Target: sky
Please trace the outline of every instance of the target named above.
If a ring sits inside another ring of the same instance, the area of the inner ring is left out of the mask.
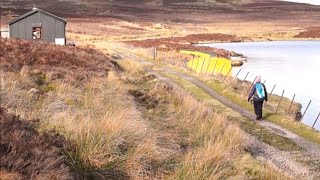
[[[316,5],[320,5],[320,0],[282,0],[284,1],[297,2],[302,3],[306,3]]]

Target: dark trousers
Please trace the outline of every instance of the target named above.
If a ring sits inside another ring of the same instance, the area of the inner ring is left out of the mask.
[[[254,104],[254,109],[256,116],[261,118],[262,116],[263,101],[255,101],[253,102]]]

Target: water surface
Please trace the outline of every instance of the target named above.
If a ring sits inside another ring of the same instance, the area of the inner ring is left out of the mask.
[[[312,125],[320,111],[320,41],[270,41],[266,42],[252,42],[230,43],[223,43],[205,44],[202,46],[207,46],[221,48],[238,52],[248,56],[248,62],[243,65],[238,78],[243,79],[248,71],[249,73],[247,80],[253,81],[256,75],[261,75],[263,81],[266,80],[266,85],[269,93],[273,87],[276,83],[274,93],[280,95],[285,88],[285,97],[292,98],[294,93],[296,96],[296,100],[302,104],[302,111],[303,113],[310,99],[312,102],[302,122],[312,127]],[[320,131],[320,118],[315,127]],[[240,68],[234,68],[233,75],[237,73]]]

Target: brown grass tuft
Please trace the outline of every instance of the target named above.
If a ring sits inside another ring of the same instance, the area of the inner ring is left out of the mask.
[[[233,158],[241,154],[241,149],[246,145],[246,135],[235,125],[228,122],[224,116],[217,113],[213,110],[203,103],[196,100],[178,87],[173,88],[161,83],[157,83],[151,93],[160,94],[160,97],[166,97],[170,102],[169,108],[171,112],[170,121],[174,121],[177,126],[182,130],[189,140],[188,144],[186,145],[188,150],[185,156],[170,178],[171,179],[220,179],[228,176],[233,165]]]

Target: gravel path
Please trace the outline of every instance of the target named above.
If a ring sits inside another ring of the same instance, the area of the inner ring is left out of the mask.
[[[247,118],[248,118],[264,127],[271,132],[290,139],[303,149],[301,152],[283,151],[277,149],[259,140],[255,137],[248,134],[250,138],[249,147],[248,147],[253,155],[258,159],[265,162],[289,175],[292,175],[298,178],[302,178],[308,180],[316,180],[320,179],[320,146],[299,136],[292,132],[268,121],[256,121],[253,113],[237,105],[219,94],[214,90],[199,80],[191,76],[178,72],[167,67],[160,67],[151,62],[142,59],[134,55],[130,54],[127,57],[136,61],[143,65],[144,70],[149,73],[155,75],[159,79],[173,86],[179,86],[174,81],[159,74],[160,73],[168,73],[173,74],[190,82],[197,86],[229,108]],[[309,160],[316,163],[308,165],[298,161],[304,161]]]

